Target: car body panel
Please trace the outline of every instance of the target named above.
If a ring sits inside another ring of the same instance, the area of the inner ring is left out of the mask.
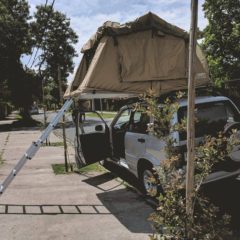
[[[132,132],[130,128],[131,117],[130,115],[129,125],[125,132],[123,136],[123,142],[125,150],[125,155],[123,159],[122,156],[114,156],[115,152],[114,150],[119,144],[113,141],[116,139],[113,135],[115,130],[118,130],[119,126],[116,127],[118,120],[121,116],[126,110],[134,114],[135,108],[131,105],[122,107],[111,123],[109,127],[109,146],[111,150],[109,157],[116,161],[125,162],[131,172],[138,176],[138,171],[139,161],[143,159],[151,163],[153,167],[159,167],[161,162],[167,158],[165,151],[166,143],[164,140],[159,139],[151,133],[146,133]],[[226,101],[230,102],[233,107],[237,110],[238,114],[240,113],[235,104],[231,100],[226,97],[220,96],[205,96],[203,97],[196,97],[195,104],[209,103],[213,102]],[[217,180],[227,177],[240,174],[240,170],[236,169],[236,171],[229,172],[225,171],[219,171],[210,175],[205,181],[210,182]],[[187,155],[186,154],[186,140],[180,140],[179,133],[176,131],[170,134],[174,141],[174,147],[179,147],[184,150],[183,156]],[[235,149],[235,152],[231,155],[235,158],[240,161],[240,153],[239,149]],[[172,121],[172,126],[178,122],[178,113],[174,113]],[[187,107],[187,100],[185,99],[179,101],[180,107]],[[203,140],[203,137],[195,138],[196,146]],[[153,122],[152,118],[149,123]]]
[[[146,141],[147,135],[145,134],[134,133],[130,132],[126,132],[125,139],[124,138],[125,144],[125,159],[128,165],[130,170],[132,170],[135,175],[137,172],[137,166],[138,160],[142,158],[146,151]],[[142,142],[139,142],[138,139],[142,139]]]
[[[166,156],[164,148],[166,144],[163,140],[159,139],[154,136],[150,134],[146,134],[146,142],[145,146],[141,150],[139,147],[139,151],[136,155],[136,150],[134,147],[132,152],[130,151],[131,147],[131,141],[135,140],[138,134],[132,133],[126,133],[125,137],[125,141],[129,146],[127,147],[126,162],[127,164],[131,165],[130,169],[137,177],[138,171],[138,162],[140,159],[144,159],[151,163],[154,167],[158,167],[162,160],[166,159]],[[235,104],[229,99],[225,97],[221,96],[213,96],[209,97],[196,97],[196,104],[215,102],[224,101],[228,101],[234,106],[240,115],[240,113]],[[224,178],[233,176],[238,175],[240,170],[237,170],[233,172],[219,171],[215,173],[211,173],[206,180],[206,182],[210,182],[219,180]],[[179,135],[177,131],[173,132],[171,137],[175,140],[174,146],[186,146],[186,140],[182,141],[179,140]],[[240,161],[240,152],[237,148],[231,155],[239,161]],[[180,107],[184,107],[188,105],[186,100],[180,100],[179,103]],[[173,117],[172,123],[173,125],[178,122],[178,116],[176,112]],[[196,146],[203,140],[203,136],[195,139]],[[186,157],[186,152],[184,154]]]

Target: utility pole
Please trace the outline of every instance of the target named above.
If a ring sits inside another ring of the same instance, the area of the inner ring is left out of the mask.
[[[196,60],[196,41],[198,10],[198,0],[191,0],[191,25],[190,30],[189,49],[188,82],[188,101],[187,124],[187,166],[186,189],[186,212],[189,220],[190,226],[188,226],[188,233],[191,240],[191,226],[193,222],[193,202],[194,174],[194,170],[195,148],[195,117],[194,113],[195,107],[195,81],[194,64]]]
[[[62,121],[63,140],[64,146],[64,151],[65,167],[65,171],[68,172],[68,167],[67,150],[66,134],[65,123],[65,114],[63,114]],[[58,67],[58,76],[59,90],[59,94],[61,105],[62,107],[63,105],[63,96],[62,87],[61,74],[61,70],[59,65]]]

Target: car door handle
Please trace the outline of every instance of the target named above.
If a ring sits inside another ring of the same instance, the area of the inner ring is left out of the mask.
[[[145,139],[141,138],[140,139],[139,137],[138,142],[143,143],[145,143]]]

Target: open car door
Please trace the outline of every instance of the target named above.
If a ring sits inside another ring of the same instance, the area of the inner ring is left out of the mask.
[[[91,164],[105,159],[110,156],[111,151],[110,151],[109,128],[107,124],[103,119],[99,113],[95,112],[78,112],[75,116],[74,123],[75,121],[76,127],[75,150],[75,157],[78,167],[82,167]]]

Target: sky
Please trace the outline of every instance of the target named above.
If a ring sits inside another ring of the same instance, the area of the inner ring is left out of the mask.
[[[156,14],[168,22],[177,26],[189,32],[190,24],[190,4],[191,0],[107,0],[55,0],[54,9],[64,13],[71,20],[71,26],[78,36],[79,40],[75,47],[79,57],[74,58],[75,70],[80,62],[82,56],[80,52],[82,46],[96,31],[98,27],[108,20],[123,23],[131,21],[144,14],[150,11]],[[207,21],[204,17],[204,14],[202,10],[202,5],[205,0],[199,0],[198,27],[202,30],[207,25]],[[35,7],[41,4],[45,4],[45,0],[28,0],[31,14],[35,11]],[[23,63],[27,63],[30,57],[25,55],[22,59]],[[74,74],[70,74],[68,81],[72,80]],[[48,4],[52,4],[52,0],[48,0]]]

